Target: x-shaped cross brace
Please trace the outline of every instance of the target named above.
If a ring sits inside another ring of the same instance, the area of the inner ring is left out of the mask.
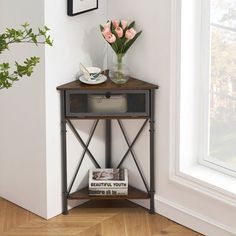
[[[90,158],[93,162],[94,164],[97,168],[101,168],[100,166],[93,155],[88,148],[95,131],[97,127],[99,120],[94,121],[94,123],[90,133],[90,135],[86,144],[85,144],[83,140],[77,131],[72,123],[69,119],[66,119],[67,123],[71,129],[75,136],[81,144],[84,149],[83,153],[82,154],[80,161],[75,172],[75,174],[73,178],[68,191],[68,195],[70,194],[71,190],[76,178],[80,168],[85,156],[86,152],[87,152]]]
[[[118,168],[120,168],[120,167],[126,158],[129,152],[130,152],[132,156],[138,170],[143,182],[148,193],[149,193],[148,185],[147,184],[143,174],[135,156],[134,152],[133,152],[132,148],[136,142],[142,132],[148,121],[148,119],[145,120],[145,121],[138,132],[134,139],[132,143],[130,144],[129,140],[122,123],[118,118],[117,121],[119,125],[125,139],[128,146],[128,149],[118,165],[117,169]]]
[[[86,145],[85,143],[70,120],[66,118],[66,121],[68,125],[71,129],[77,139],[81,144],[84,149],[84,150],[80,159],[80,161],[75,172],[75,174],[69,187],[67,195],[68,194],[69,195],[81,166],[85,156],[86,152],[87,152],[90,158],[94,164],[97,168],[101,168],[100,166],[93,155],[88,148],[90,143],[98,124],[99,120],[95,121],[91,130],[90,135],[88,139]],[[147,191],[149,193],[148,185],[147,184],[143,174],[132,149],[137,140],[141,134],[146,125],[148,121],[148,119],[146,119],[131,144],[128,139],[128,138],[122,123],[118,118],[117,121],[128,146],[128,149],[122,158],[120,162],[117,167],[117,168],[121,168],[120,167],[126,158],[129,153],[130,152],[144,184]]]

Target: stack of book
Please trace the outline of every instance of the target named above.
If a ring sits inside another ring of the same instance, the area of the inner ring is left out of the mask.
[[[90,169],[89,172],[89,194],[92,195],[128,195],[128,173],[127,169]]]

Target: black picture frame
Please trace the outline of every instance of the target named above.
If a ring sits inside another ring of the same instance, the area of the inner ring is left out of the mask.
[[[67,0],[67,13],[69,16],[73,16],[81,14],[98,9],[98,0],[71,0]],[[81,6],[81,8],[79,9],[76,9],[76,5],[75,2],[77,1],[77,8],[78,8],[78,4],[82,5]],[[92,7],[86,7],[87,5],[91,5],[86,2],[91,2]]]

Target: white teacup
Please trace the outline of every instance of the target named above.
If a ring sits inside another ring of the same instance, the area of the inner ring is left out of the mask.
[[[86,70],[82,70],[84,77],[89,81],[97,80],[95,79],[100,75],[101,71],[101,69],[97,67],[86,67]]]

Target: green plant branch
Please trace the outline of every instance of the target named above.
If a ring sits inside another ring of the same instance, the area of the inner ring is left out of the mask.
[[[38,46],[38,44],[47,44],[52,46],[53,42],[51,38],[48,34],[49,28],[45,26],[42,28],[38,28],[38,32],[36,33],[33,32],[32,28],[30,28],[28,23],[24,23],[22,26],[23,29],[18,30],[11,28],[12,29],[7,28],[3,34],[0,34],[0,55],[4,51],[9,49],[9,44],[22,43],[32,43]],[[10,88],[15,81],[19,80],[19,78],[25,76],[25,75],[29,77],[33,72],[34,67],[39,63],[40,59],[39,57],[29,57],[31,58],[26,58],[22,65],[15,61],[15,71],[11,72],[12,71],[9,63],[5,62],[6,63],[0,63],[0,89],[6,88]]]
[[[19,78],[19,77],[23,77],[25,75],[29,77],[33,72],[34,67],[39,63],[40,59],[39,57],[33,57],[29,58],[26,58],[22,65],[17,62],[15,62],[15,71],[11,73],[10,70],[11,69],[9,63],[4,63],[0,64],[0,89],[7,88],[11,87],[14,82],[20,79]]]

